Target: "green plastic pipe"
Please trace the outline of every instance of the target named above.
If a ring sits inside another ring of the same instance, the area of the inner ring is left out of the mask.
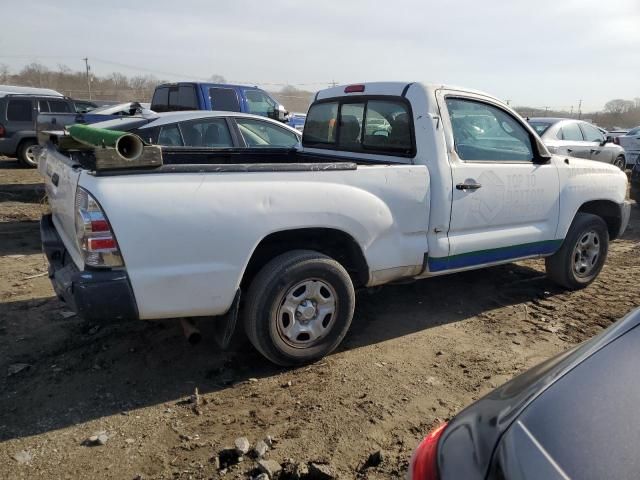
[[[116,148],[117,142],[124,136],[132,135],[126,132],[92,127],[88,125],[77,124],[67,127],[69,134],[77,141],[90,146],[101,147],[109,147]]]

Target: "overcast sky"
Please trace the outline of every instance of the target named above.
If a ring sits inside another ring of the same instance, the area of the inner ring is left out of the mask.
[[[640,97],[640,0],[455,0],[451,1],[397,0],[382,2],[370,0],[255,0],[138,0],[111,0],[107,2],[31,0],[27,1],[3,0],[0,34],[0,61],[15,70],[34,60],[54,68],[60,63],[79,70],[85,66],[80,58],[87,56],[94,71],[99,76],[116,70],[128,74],[153,74],[166,80],[203,79],[217,73],[230,80],[263,85],[274,90],[287,83],[313,91],[334,80],[340,83],[380,80],[419,80],[448,83],[484,90],[517,105],[568,107],[583,99],[583,110],[600,109],[608,99]]]

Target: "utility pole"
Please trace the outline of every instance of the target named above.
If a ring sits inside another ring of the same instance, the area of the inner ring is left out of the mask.
[[[92,99],[91,90],[90,71],[90,67],[88,63],[88,57],[83,58],[83,59],[85,63],[86,71],[86,76],[88,91],[88,99],[90,100]]]
[[[581,119],[581,109],[582,99],[579,100],[578,111],[578,119]]]

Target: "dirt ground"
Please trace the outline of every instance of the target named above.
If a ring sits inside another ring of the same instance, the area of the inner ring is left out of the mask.
[[[214,459],[237,438],[245,435],[252,443],[269,435],[276,441],[266,457],[280,462],[325,463],[341,478],[403,478],[413,449],[430,428],[456,414],[461,408],[523,370],[594,335],[640,303],[640,212],[634,204],[631,224],[623,239],[612,243],[607,264],[596,282],[582,292],[563,292],[544,278],[544,261],[530,261],[360,293],[354,323],[342,347],[320,363],[297,369],[280,369],[266,362],[239,333],[226,353],[217,350],[206,321],[199,322],[205,339],[196,347],[187,344],[176,321],[91,325],[77,318],[53,295],[40,249],[38,221],[43,209],[43,191],[36,172],[19,168],[14,161],[0,159],[0,478],[101,478],[120,479],[219,478]],[[248,458],[228,470],[223,478],[250,478],[256,462]],[[83,441],[100,430],[109,437],[105,446],[86,446]],[[384,454],[380,466],[361,468],[370,454],[379,450]],[[197,410],[188,400],[197,387],[203,404]]]

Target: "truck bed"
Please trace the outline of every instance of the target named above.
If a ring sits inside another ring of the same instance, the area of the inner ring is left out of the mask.
[[[391,158],[384,161],[367,159],[363,157],[307,153],[292,149],[268,148],[242,148],[220,149],[161,146],[163,166],[157,167],[129,167],[121,169],[97,170],[95,156],[92,150],[60,150],[56,144],[56,135],[49,133],[50,140],[45,145],[48,155],[67,157],[68,161],[100,176],[121,175],[140,173],[169,173],[212,172],[302,171],[337,170],[349,170],[356,169],[358,165],[384,165],[403,164]]]

